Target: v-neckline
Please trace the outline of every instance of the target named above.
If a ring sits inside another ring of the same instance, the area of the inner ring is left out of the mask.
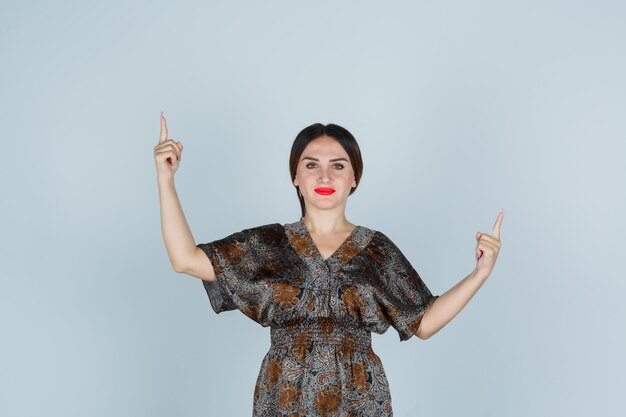
[[[324,259],[321,254],[312,238],[308,229],[301,218],[299,220],[292,223],[287,223],[283,225],[283,229],[288,239],[289,245],[302,260],[307,265],[317,264],[329,268],[335,268],[342,264],[347,263],[366,246],[374,232],[358,224],[350,234],[336,249],[328,258]]]
[[[299,222],[304,229],[306,238],[314,249],[316,253],[323,262],[328,262],[331,258],[336,257],[345,246],[352,241],[356,231],[360,227],[357,224],[350,233],[334,251],[325,260],[324,258],[315,242],[312,237],[310,231],[302,219],[297,222]]]

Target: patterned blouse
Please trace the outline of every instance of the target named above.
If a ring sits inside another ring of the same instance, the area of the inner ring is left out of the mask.
[[[324,261],[302,219],[296,222],[284,224],[276,223],[245,229],[213,242],[197,244],[208,256],[216,274],[216,281],[202,281],[212,307],[216,313],[237,309],[264,327],[270,327],[271,345],[261,364],[254,392],[252,417],[321,416],[392,416],[392,405],[388,382],[381,361],[371,348],[371,331],[382,335],[391,325],[398,333],[401,341],[407,340],[417,332],[424,313],[438,296],[433,296],[418,274],[396,245],[383,233],[358,225],[330,257]]]

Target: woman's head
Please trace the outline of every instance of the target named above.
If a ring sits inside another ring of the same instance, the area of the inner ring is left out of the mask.
[[[305,217],[307,204],[323,209],[329,209],[345,205],[346,198],[354,192],[360,181],[362,175],[363,165],[360,150],[355,138],[349,131],[339,125],[315,123],[302,130],[294,140],[291,150],[289,165],[292,182],[296,188],[296,192],[301,206],[302,217]],[[318,188],[330,188],[335,191],[329,195],[320,194],[314,191]]]

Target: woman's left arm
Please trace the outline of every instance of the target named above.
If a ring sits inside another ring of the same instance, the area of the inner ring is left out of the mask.
[[[504,209],[499,214],[492,231],[492,235],[477,232],[476,237],[477,242],[476,251],[477,264],[475,269],[452,288],[439,296],[425,312],[416,334],[422,339],[427,339],[436,333],[454,318],[464,307],[488,278],[494,267],[501,246],[500,239],[500,228],[504,215]]]

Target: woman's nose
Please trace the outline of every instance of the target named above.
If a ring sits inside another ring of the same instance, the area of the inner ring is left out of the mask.
[[[330,180],[331,176],[331,175],[330,171],[323,169],[322,169],[320,173],[320,181],[324,181],[325,182]]]

